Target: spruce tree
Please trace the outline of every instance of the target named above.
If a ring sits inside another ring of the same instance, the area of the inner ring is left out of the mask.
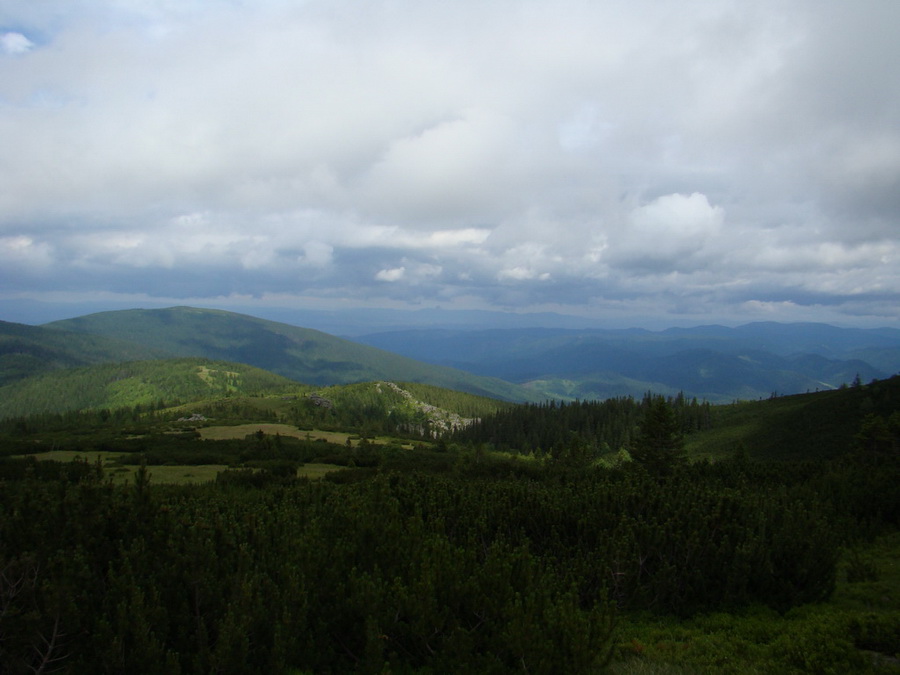
[[[661,395],[649,399],[640,428],[630,450],[633,460],[641,465],[651,474],[661,475],[670,473],[675,466],[685,462],[684,441],[678,420],[670,404]]]

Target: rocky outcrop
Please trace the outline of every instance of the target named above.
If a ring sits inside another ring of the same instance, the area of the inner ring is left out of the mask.
[[[378,386],[384,385],[400,395],[413,407],[424,415],[430,423],[431,435],[435,437],[451,431],[464,428],[472,424],[475,420],[463,417],[458,414],[426,403],[418,400],[408,391],[391,382],[381,382]]]
[[[328,409],[332,409],[334,406],[333,402],[327,399],[316,393],[312,393],[308,395],[309,399],[314,405]]]

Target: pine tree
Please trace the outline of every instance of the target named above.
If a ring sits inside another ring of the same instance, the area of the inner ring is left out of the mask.
[[[670,404],[660,395],[649,400],[639,431],[633,442],[630,453],[635,462],[643,466],[650,474],[661,475],[670,473],[675,466],[685,462],[684,443],[680,424]]]

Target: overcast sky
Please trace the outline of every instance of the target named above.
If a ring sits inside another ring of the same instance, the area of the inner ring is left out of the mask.
[[[577,313],[617,325],[816,320],[849,325],[900,325],[900,3],[893,0],[645,0],[599,1],[265,0],[0,0],[0,306],[29,302],[84,303],[333,308],[355,307],[469,308]]]

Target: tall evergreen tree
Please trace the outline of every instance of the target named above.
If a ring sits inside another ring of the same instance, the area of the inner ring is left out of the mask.
[[[684,441],[680,424],[671,405],[661,396],[654,396],[649,399],[638,434],[634,440],[630,452],[633,459],[646,468],[649,473],[660,475],[670,473],[675,466],[685,462]]]

